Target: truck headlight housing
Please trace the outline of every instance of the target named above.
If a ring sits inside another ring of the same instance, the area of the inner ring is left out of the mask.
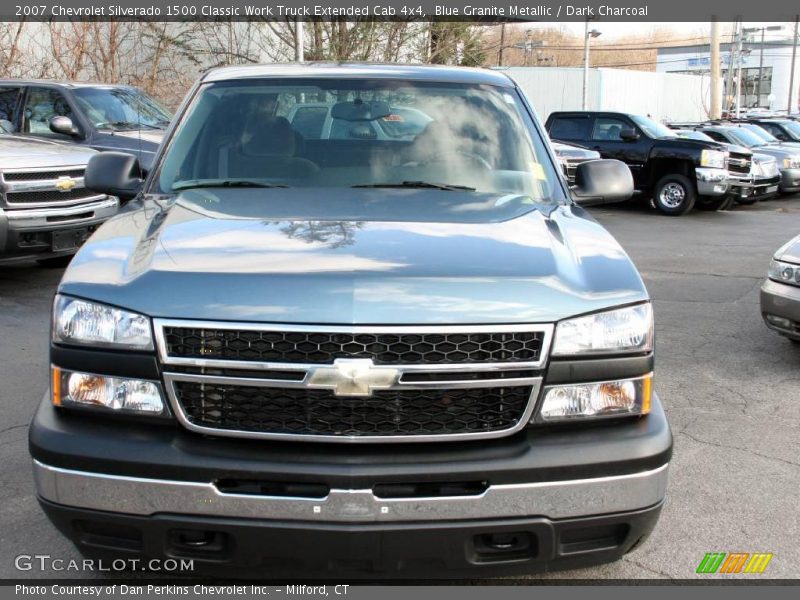
[[[722,151],[706,149],[701,151],[700,166],[704,167],[724,169],[726,166],[727,153]]]
[[[86,345],[118,349],[125,349],[146,351],[154,349],[151,323],[149,318],[143,315],[97,303],[57,294],[54,305],[52,335],[55,343]]]
[[[768,274],[769,279],[782,283],[793,285],[800,286],[800,265],[795,265],[774,259],[770,262]]]
[[[160,386],[157,382],[92,374],[67,370],[52,366],[52,398],[54,405],[68,407],[89,407],[130,414],[140,414],[156,416],[166,416],[165,405]]]
[[[552,351],[552,356],[575,356],[591,354],[611,354],[649,352],[653,347],[653,321],[651,303],[644,303],[566,320],[559,323],[556,328],[554,345]]]
[[[783,159],[783,163],[784,169],[793,169],[800,168],[800,155],[793,155]]]
[[[538,413],[538,420],[542,422],[608,418],[626,416],[641,416],[650,413],[652,386],[652,373],[638,378],[547,387],[544,391],[542,404]]]

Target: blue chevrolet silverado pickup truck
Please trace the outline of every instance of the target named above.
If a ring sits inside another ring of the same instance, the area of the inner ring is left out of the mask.
[[[86,242],[64,274],[54,304],[51,346],[51,385],[29,430],[38,499],[51,521],[87,555],[193,559],[196,572],[254,573],[268,577],[478,577],[577,567],[618,559],[644,540],[655,525],[665,499],[673,438],[654,386],[653,317],[650,299],[636,268],[618,243],[579,204],[620,201],[634,192],[630,171],[618,160],[594,160],[578,164],[571,189],[532,107],[511,79],[499,72],[462,68],[359,64],[307,64],[229,67],[208,71],[189,93],[144,182],[133,155],[102,152],[87,165],[86,185],[130,202]],[[375,121],[400,123],[395,106],[411,107],[430,118],[417,134],[388,139],[367,134]],[[341,134],[333,137],[295,129],[298,102],[323,106]]]

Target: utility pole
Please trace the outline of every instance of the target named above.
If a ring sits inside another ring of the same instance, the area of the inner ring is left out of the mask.
[[[728,55],[725,90],[725,110],[729,118],[734,106],[734,73],[736,61],[736,51],[737,45],[736,41],[738,33],[738,18],[734,23],[733,31],[731,35],[731,40],[728,45]]]
[[[743,51],[743,30],[740,22],[738,33],[737,56],[738,61],[737,70],[735,113],[736,119],[740,118],[741,106],[741,87],[742,73]]]
[[[761,106],[761,85],[763,69],[764,47],[765,38],[765,34],[766,28],[761,28],[761,37],[758,75],[758,79],[756,87],[756,106]]]
[[[503,55],[505,44],[505,29],[506,25],[504,21],[501,25],[500,36],[500,47],[498,53],[498,67],[503,67]]]
[[[300,63],[304,62],[304,22],[298,19],[295,25],[295,61]]]
[[[589,65],[589,44],[590,38],[595,38],[602,34],[601,32],[595,29],[589,30],[589,19],[587,18],[585,22],[584,59],[583,84],[582,101],[582,110],[588,110],[588,87]]]
[[[722,95],[719,86],[721,77],[720,58],[720,34],[719,23],[714,16],[711,23],[710,69],[711,84],[710,87],[711,100],[710,107],[710,119],[718,119],[721,117],[721,105]]]
[[[793,43],[793,47],[790,72],[789,93],[787,107],[787,116],[793,112],[794,80],[796,57],[798,41],[798,23],[800,20],[800,15],[796,15],[794,27]],[[796,110],[796,105],[794,107]]]

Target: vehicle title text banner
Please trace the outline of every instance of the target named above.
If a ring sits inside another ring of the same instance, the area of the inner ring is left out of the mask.
[[[446,2],[433,0],[330,0],[324,3],[274,0],[135,0],[117,1],[71,0],[39,1],[3,0],[0,15],[1,21],[103,20],[199,21],[203,20],[248,21],[298,19],[395,20],[459,20],[492,22],[507,21],[575,22],[591,20],[642,22],[672,22],[731,21],[738,18],[748,21],[793,21],[800,9],[796,3],[779,0],[720,0],[656,2],[649,0],[612,0],[575,3],[547,0],[534,3],[478,0],[459,2]]]

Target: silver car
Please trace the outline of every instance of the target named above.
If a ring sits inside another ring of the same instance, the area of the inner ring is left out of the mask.
[[[761,289],[761,312],[767,326],[780,334],[797,343],[800,342],[800,234],[778,250],[770,263],[768,277]]]

